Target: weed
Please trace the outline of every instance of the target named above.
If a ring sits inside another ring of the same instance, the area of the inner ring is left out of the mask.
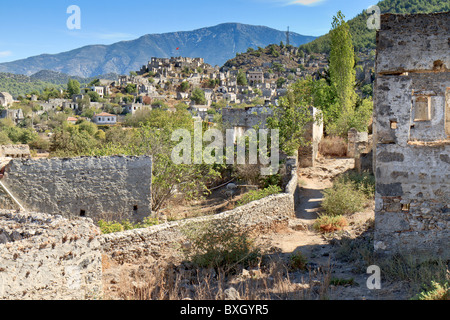
[[[294,253],[289,257],[289,266],[290,266],[292,270],[305,270],[308,262],[307,259],[301,252],[298,251]]]
[[[344,216],[333,216],[323,215],[317,219],[313,226],[313,229],[319,232],[325,233],[329,233],[342,230],[342,229],[348,225],[348,223]]]
[[[246,267],[254,265],[260,256],[260,248],[257,247],[253,239],[249,237],[248,232],[242,230],[242,229],[237,221],[223,220],[218,220],[207,223],[195,223],[183,228],[183,232],[190,243],[189,249],[185,249],[185,257],[199,267],[216,268],[223,268],[227,271],[235,271],[238,265]]]
[[[99,220],[97,223],[100,228],[102,233],[106,234],[136,229],[145,228],[160,224],[159,219],[155,218],[145,217],[143,222],[135,223],[130,222],[128,219],[125,219],[120,222],[115,221],[111,221]]]
[[[345,157],[347,154],[347,144],[346,140],[340,137],[332,136],[330,137],[326,137],[320,142],[319,147],[319,153],[324,156],[337,157]]]
[[[356,284],[353,278],[347,279],[336,278],[332,278],[330,281],[330,285],[339,286],[352,286]]]
[[[339,177],[340,181],[345,182],[343,183],[349,182],[353,182],[355,189],[360,191],[364,193],[368,198],[373,198],[375,194],[375,177],[371,174],[366,172],[360,173],[355,172],[351,172],[343,175]]]
[[[273,185],[261,190],[254,190],[247,193],[243,195],[241,199],[237,202],[237,206],[241,206],[249,203],[253,201],[259,200],[263,198],[267,197],[271,195],[277,194],[282,192],[282,190],[279,186],[275,185]]]
[[[430,289],[426,291],[422,292],[416,297],[415,296],[415,300],[450,300],[450,289],[448,281],[442,284],[438,283],[439,282],[432,281]]]
[[[344,181],[339,179],[333,183],[333,187],[324,191],[324,199],[322,203],[322,207],[325,211],[328,216],[336,216],[352,214],[363,210],[366,203],[367,203],[367,199],[363,191],[358,190],[355,183],[351,181]]]

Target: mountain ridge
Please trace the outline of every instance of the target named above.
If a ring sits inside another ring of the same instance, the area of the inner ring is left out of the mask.
[[[167,58],[172,56],[201,57],[209,64],[222,66],[226,62],[240,52],[244,52],[250,47],[264,47],[270,44],[286,40],[285,32],[263,26],[257,26],[233,22],[229,22],[210,27],[205,27],[189,31],[182,31],[154,34],[146,34],[136,39],[117,42],[110,45],[94,44],[55,54],[43,54],[15,61],[0,64],[0,72],[6,72],[18,74],[31,75],[42,70],[48,70],[85,78],[107,73],[125,74],[131,71],[139,70],[142,65],[146,64],[151,57]],[[298,46],[313,40],[315,36],[305,36],[294,32],[290,32],[291,44]]]

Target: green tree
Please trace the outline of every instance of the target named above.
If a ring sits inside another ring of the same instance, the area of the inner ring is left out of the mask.
[[[329,67],[329,72],[331,84],[336,94],[337,100],[339,106],[338,117],[334,123],[330,125],[331,134],[345,136],[350,128],[351,119],[354,115],[357,96],[355,89],[355,57],[353,44],[349,26],[344,19],[345,18],[340,10],[334,18],[333,16],[332,29],[330,32],[331,42],[330,60]]]
[[[87,94],[89,97],[91,102],[99,102],[101,98],[99,94],[97,92],[93,91],[89,91]]]
[[[247,79],[245,73],[241,70],[239,70],[237,76],[237,83],[238,85],[242,85],[243,86],[248,84]]]
[[[183,81],[180,85],[180,89],[182,92],[186,92],[190,87],[190,83],[186,81]]]
[[[172,140],[172,133],[177,129],[187,129],[193,138],[194,121],[188,111],[184,109],[178,109],[173,113],[158,109],[150,111],[151,115],[139,127],[128,133],[118,130],[114,132],[114,140],[111,140],[112,133],[106,133],[106,143],[100,145],[89,154],[101,156],[117,154],[132,155],[153,155],[152,196],[152,210],[156,212],[165,206],[169,200],[175,196],[175,191],[181,192],[189,199],[201,197],[203,193],[208,191],[207,183],[221,175],[219,168],[214,165],[198,164],[175,164],[171,158],[172,150],[179,143]],[[123,137],[127,134],[132,136]]]
[[[205,105],[207,101],[206,100],[204,91],[199,88],[195,88],[192,93],[191,96],[191,100],[195,102],[198,105]]]
[[[310,108],[313,104],[312,88],[307,82],[307,80],[302,79],[289,86],[286,96],[281,97],[279,103],[279,107],[273,107],[273,116],[268,118],[267,123],[270,129],[280,129],[280,149],[289,155],[293,155],[298,148],[308,143],[304,137],[306,125],[314,120],[311,113]]]
[[[286,83],[286,79],[282,77],[278,78],[276,82],[277,86],[277,88],[282,88],[285,83]]]
[[[355,61],[354,48],[352,42],[352,37],[350,33],[349,26],[344,19],[344,15],[339,11],[333,19],[331,34],[331,46],[329,70],[332,84],[335,86],[338,99],[341,105],[343,111],[347,110],[353,107],[356,101],[356,94],[354,89],[355,83]]]
[[[128,94],[138,93],[137,92],[137,88],[136,84],[132,84],[131,83],[127,84],[127,85],[125,89]]]
[[[70,78],[67,84],[67,90],[69,97],[72,97],[74,95],[80,94],[80,84],[77,80],[71,79]]]
[[[83,98],[79,98],[77,99],[78,107],[79,112],[83,112],[81,111],[88,109],[90,107],[90,103],[91,101],[89,96],[87,95],[83,96]]]

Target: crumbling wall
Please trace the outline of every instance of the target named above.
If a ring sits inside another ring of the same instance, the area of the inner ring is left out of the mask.
[[[450,49],[448,39],[450,23],[450,12],[437,14],[401,15],[382,15],[381,28],[377,36],[377,75],[374,94],[374,159],[376,170],[376,186],[375,249],[377,253],[390,254],[398,252],[416,253],[418,257],[431,255],[450,258],[450,248],[447,243],[450,238],[450,139],[446,121],[448,110],[446,99],[450,85]]]
[[[61,217],[37,213],[21,213],[10,211],[0,210],[0,300],[74,300],[99,299],[102,295],[102,259],[99,239],[100,231],[89,219],[68,220]]]
[[[257,126],[261,129],[266,129],[267,119],[273,115],[273,110],[269,107],[249,107],[247,108],[222,108],[222,121],[225,127],[229,129],[236,127],[244,128],[247,130]]]
[[[86,157],[66,159],[42,159],[36,160],[14,159],[5,167],[5,174],[2,182],[27,210],[62,215],[66,217],[89,217],[95,220],[100,218],[119,219],[128,218],[132,220],[140,220],[151,214],[151,196],[152,162],[151,157],[133,157],[116,156],[112,157]]]
[[[316,120],[309,123],[306,127],[304,136],[305,140],[308,144],[299,148],[298,153],[298,159],[299,167],[303,168],[314,167],[318,156],[319,145],[323,137],[324,130],[323,123],[320,119],[321,118],[319,109],[314,108],[310,109],[311,114]]]
[[[347,156],[351,158],[354,158],[359,157],[360,154],[366,151],[369,145],[369,136],[367,132],[359,132],[355,129],[353,128],[349,130],[348,135],[348,141]]]
[[[30,149],[28,145],[4,145],[0,146],[0,157],[21,158],[31,158],[31,154]]]
[[[296,157],[289,157],[286,162],[286,176],[290,180],[286,183],[285,192],[280,194],[270,196],[247,204],[232,210],[215,215],[195,218],[171,222],[143,229],[138,229],[117,233],[103,235],[100,239],[104,254],[110,259],[120,263],[132,262],[136,259],[147,257],[151,257],[157,259],[162,257],[165,251],[179,248],[186,241],[186,237],[182,230],[188,225],[201,224],[222,220],[236,222],[245,230],[258,233],[262,233],[277,227],[288,227],[288,219],[295,216],[295,201],[298,185]]]

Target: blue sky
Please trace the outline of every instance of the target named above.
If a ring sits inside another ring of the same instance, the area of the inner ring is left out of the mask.
[[[285,31],[289,25],[291,31],[306,35],[319,36],[328,32],[330,28],[332,18],[340,9],[349,20],[379,0],[221,0],[150,0],[110,1],[100,0],[91,1],[83,0],[0,0],[0,62],[11,61],[45,53],[54,54],[93,44],[110,44],[118,41],[135,39],[145,34],[181,31],[188,31],[227,22],[236,22],[255,25],[262,25]],[[67,26],[67,21],[71,15],[67,13],[67,8],[72,5],[77,5],[81,11],[81,29],[70,30]]]

